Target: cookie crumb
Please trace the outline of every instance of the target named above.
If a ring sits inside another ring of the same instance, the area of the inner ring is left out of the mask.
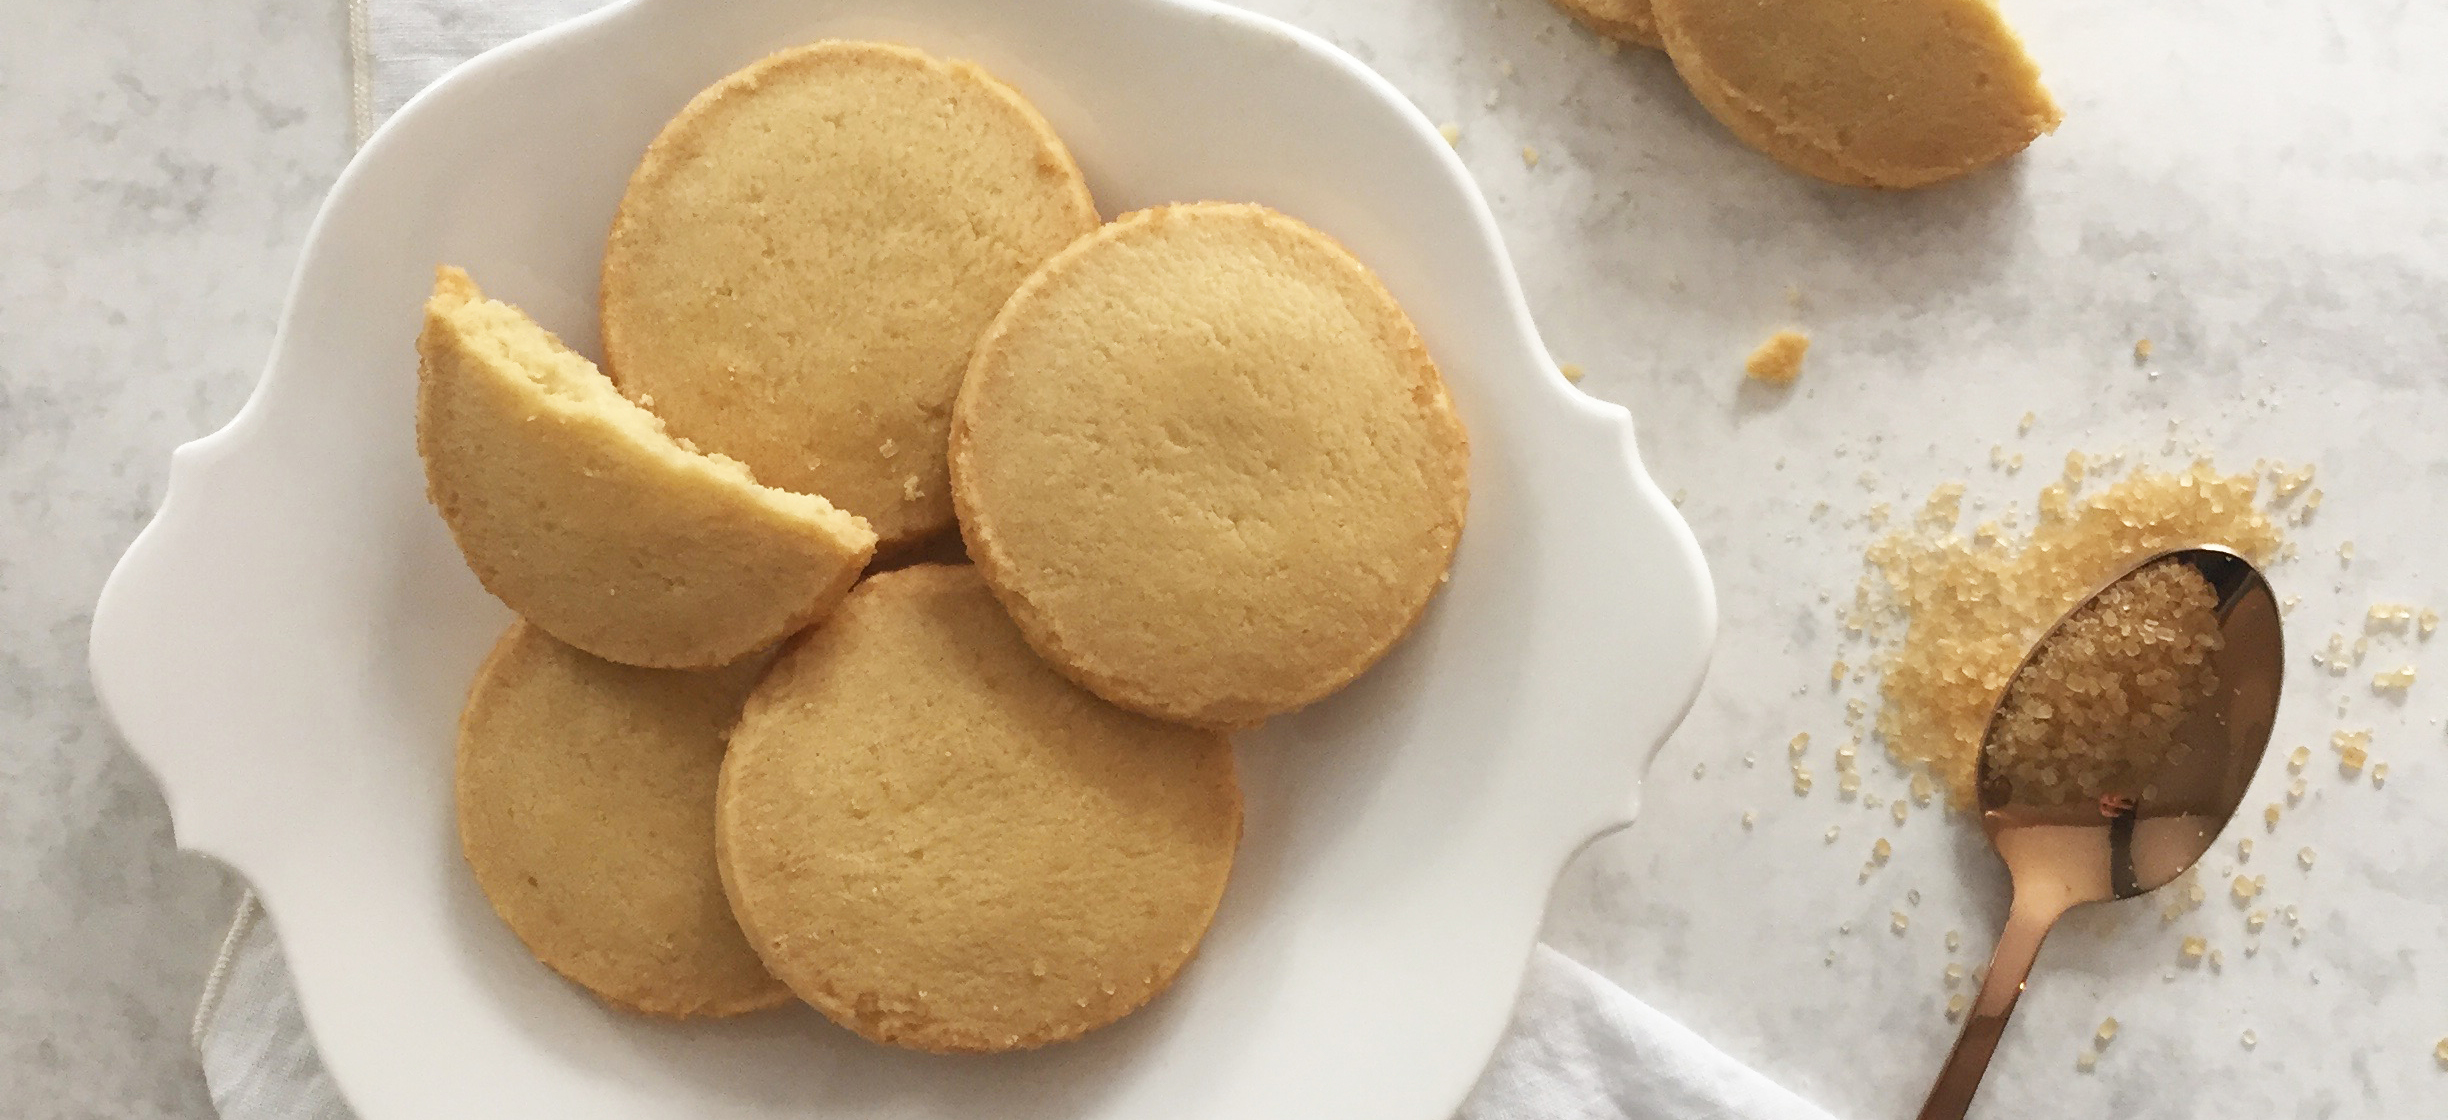
[[[1521,158],[1525,168],[1535,168],[1539,163],[1541,156],[1540,152],[1535,146],[1524,145],[1521,151]]]
[[[2138,364],[2146,363],[2151,357],[2154,349],[2152,340],[2148,338],[2143,338],[2136,341],[2133,348],[2134,361]]]
[[[1789,384],[1799,376],[1811,340],[1805,333],[1793,330],[1778,330],[1749,354],[1745,362],[1745,371],[1752,379],[1775,384]]]
[[[1565,362],[1558,365],[1559,371],[1568,382],[1578,384],[1585,375],[1585,369],[1576,363]]]
[[[1458,147],[1458,143],[1462,135],[1462,128],[1458,123],[1448,122],[1439,126],[1439,134],[1450,147]]]

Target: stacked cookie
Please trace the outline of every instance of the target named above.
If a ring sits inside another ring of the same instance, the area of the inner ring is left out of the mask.
[[[2003,160],[2054,129],[2062,117],[2020,41],[1988,0],[1554,0],[1576,19],[1610,39],[1664,49],[1697,100],[1738,139],[1795,171],[1850,186],[1908,188],[1940,183]]]
[[[496,911],[540,960],[616,1007],[674,1017],[740,1014],[798,998],[869,1040],[937,1051],[998,1051],[1057,1042],[1118,1019],[1157,995],[1193,955],[1221,900],[1242,826],[1229,732],[1324,698],[1369,668],[1411,628],[1445,577],[1467,506],[1467,438],[1416,329],[1373,274],[1322,233],[1260,206],[1201,202],[1140,211],[1103,225],[1061,140],[1017,93],[977,68],[883,43],[821,42],[763,59],[701,93],[656,138],[630,181],[603,256],[601,368],[446,267],[421,333],[418,438],[432,499],[483,585],[521,615],[479,671],[461,724],[456,797],[466,859]]]

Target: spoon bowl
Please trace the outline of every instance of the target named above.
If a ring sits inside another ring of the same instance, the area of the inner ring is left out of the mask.
[[[2196,546],[2146,556],[2082,599],[2045,632],[1999,694],[1983,739],[1978,782],[1982,826],[2008,867],[2012,885],[2011,911],[1964,1029],[1919,1115],[1922,1120],[1958,1120],[1966,1114],[2048,930],[2073,906],[2131,897],[2171,883],[2197,862],[2233,815],[2267,748],[2282,680],[2283,644],[2278,605],[2266,579],[2247,558],[2222,546]],[[2072,801],[2019,780],[2000,758],[1998,739],[2016,683],[2075,617],[2116,586],[2163,562],[2185,565],[2210,585],[2219,640],[2207,659],[2216,683],[2181,716],[2171,749],[2136,787],[2097,790]]]

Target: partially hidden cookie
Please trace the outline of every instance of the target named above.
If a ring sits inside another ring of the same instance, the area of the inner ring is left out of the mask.
[[[1081,172],[1046,123],[1016,92],[977,67],[882,43],[829,41],[781,51],[700,92],[656,137],[630,180],[611,229],[602,266],[601,323],[607,370],[624,391],[652,405],[677,434],[746,463],[769,485],[818,494],[869,520],[888,554],[953,525],[943,459],[949,410],[977,334],[1035,266],[1098,224]]]
[[[812,622],[839,600],[873,554],[876,538],[864,522],[814,496],[764,487],[742,465],[674,440],[655,416],[623,397],[597,369],[513,306],[486,299],[462,271],[445,267],[424,310],[416,431],[430,497],[483,586],[522,616],[564,641],[605,659],[648,667],[701,668],[726,665]]]
[[[922,565],[870,577],[830,621],[794,642],[749,698],[724,765],[717,812],[719,861],[734,913],[771,970],[824,1015],[871,1041],[936,1052],[1005,1051],[1066,1040],[1125,1016],[1165,988],[1195,951],[1218,906],[1239,840],[1241,804],[1230,747],[1223,735],[1163,723],[1112,707],[1052,672],[1028,648],[970,566]]]
[[[1261,206],[1201,202],[1128,214],[1051,260],[1014,296],[980,341],[955,412],[951,455],[954,492],[969,553],[1036,651],[1087,688],[1124,707],[1199,726],[1243,727],[1325,697],[1373,664],[1409,629],[1443,581],[1463,526],[1467,502],[1467,438],[1440,376],[1411,321],[1370,271],[1319,231]]]
[[[1597,33],[1615,40],[1653,48],[1663,46],[1650,0],[1553,0],[1560,9]]]
[[[714,855],[714,800],[728,730],[764,665],[763,657],[710,673],[644,669],[605,662],[561,642],[528,623],[513,622],[477,675],[460,726],[455,785],[459,832],[466,860],[493,908],[540,961],[614,1006],[654,1015],[682,1018],[739,1014],[788,1002],[789,990],[768,973],[729,913]]]
[[[1871,5],[1845,0],[1652,0],[1665,48],[1696,98],[1746,144],[1802,173],[1845,185],[1903,188],[1925,186],[1965,174],[2014,155],[2059,124],[2061,111],[2040,83],[2038,70],[1990,0],[1891,0]]]

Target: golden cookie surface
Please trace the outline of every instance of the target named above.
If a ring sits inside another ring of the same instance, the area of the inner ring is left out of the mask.
[[[970,555],[1038,653],[1092,691],[1122,706],[1180,722],[1224,728],[1249,725],[1331,694],[1380,658],[1414,623],[1443,579],[1463,526],[1467,500],[1467,436],[1416,329],[1372,273],[1322,233],[1262,206],[1204,203],[1130,213],[1067,250],[1028,280],[981,339],[956,409],[951,449],[954,493]]]
[[[650,405],[680,435],[745,463],[768,485],[821,495],[869,521],[888,553],[952,526],[943,455],[949,409],[977,334],[1033,268],[1098,222],[1082,177],[1057,136],[1018,94],[977,67],[882,43],[827,41],[776,53],[700,92],[656,137],[630,180],[609,236],[602,268],[601,317],[607,370],[623,390]]]
[[[2056,127],[2062,114],[2039,80],[2038,70],[1990,0],[1652,0],[1666,50],[1697,99],[1746,144],[1802,173],[1846,185],[1909,188],[1941,182],[2005,159]]]
[[[1002,1051],[1062,1041],[1122,1017],[1164,989],[1196,949],[1220,900],[1239,837],[1241,804],[1230,746],[1222,735],[1163,723],[1114,708],[1061,678],[1032,654],[970,566],[920,565],[867,578],[830,621],[795,641],[755,690],[733,735],[718,797],[718,858],[735,915],[772,971],[826,1016],[872,1041],[932,1051]]]
[[[728,664],[808,624],[845,594],[873,553],[876,538],[865,523],[816,497],[764,487],[740,465],[674,440],[655,416],[623,397],[595,367],[514,307],[485,298],[464,272],[441,269],[418,342],[420,365],[416,434],[431,499],[482,585],[516,612],[569,644],[616,662],[661,668],[702,668]]]
[[[1650,0],[1553,0],[1559,8],[1597,33],[1616,40],[1654,48],[1663,46]]]
[[[461,720],[455,783],[459,831],[466,860],[491,905],[540,961],[617,1007],[668,1017],[724,1016],[780,1005],[790,992],[766,971],[729,912],[714,857],[714,801],[727,731],[765,659],[706,673],[640,669],[594,658],[523,622],[513,622],[480,670]]]

